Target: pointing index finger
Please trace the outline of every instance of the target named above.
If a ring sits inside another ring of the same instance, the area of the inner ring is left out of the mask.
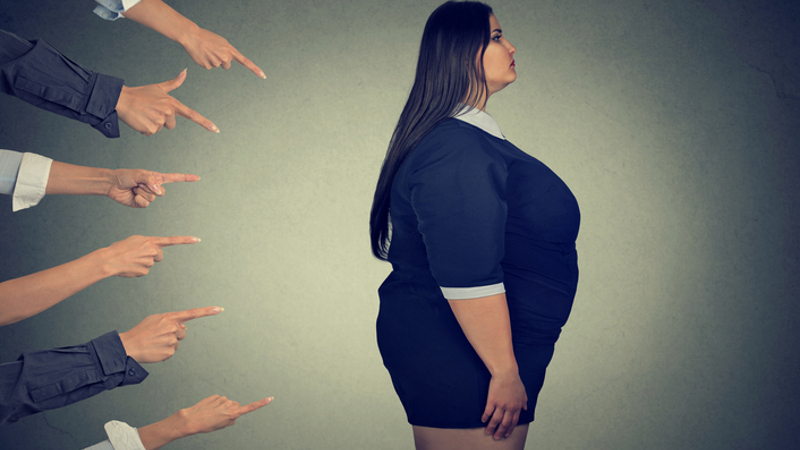
[[[254,411],[263,407],[270,403],[273,399],[273,397],[269,397],[240,407],[238,412],[240,416]]]
[[[170,173],[168,174],[160,174],[162,179],[161,184],[176,182],[192,182],[200,180],[199,176],[191,174]]]
[[[199,242],[200,240],[199,238],[191,236],[174,236],[170,237],[164,237],[154,238],[154,243],[162,248],[174,245],[189,244],[193,244]]]
[[[197,308],[181,311],[174,312],[170,314],[171,318],[177,320],[182,323],[193,319],[210,316],[218,314],[224,310],[224,308],[216,306],[211,307]]]
[[[234,60],[238,62],[254,73],[262,79],[266,79],[266,76],[263,71],[250,60],[237,51],[233,53]]]
[[[179,102],[177,103],[175,111],[178,115],[188,119],[200,125],[210,131],[214,132],[219,133],[218,127],[209,120],[197,112],[183,104]]]

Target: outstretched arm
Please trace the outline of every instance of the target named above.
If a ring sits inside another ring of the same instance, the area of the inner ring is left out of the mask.
[[[121,204],[131,207],[145,208],[158,196],[164,196],[163,184],[174,182],[190,182],[200,180],[196,175],[184,174],[167,174],[139,169],[108,169],[80,166],[54,161],[51,166],[46,191],[47,195],[63,194],[68,195],[98,195],[107,196]]]
[[[244,406],[223,396],[213,395],[188,408],[182,410],[163,420],[141,428],[137,431],[146,450],[156,450],[177,439],[201,433],[209,433],[235,424],[236,420],[243,415],[261,408],[270,403],[274,398],[269,397]]]
[[[143,0],[123,13],[125,17],[144,25],[181,44],[193,60],[202,67],[209,69],[220,66],[228,70],[233,60],[243,65],[261,78],[267,78],[262,70],[251,61],[240,53],[224,38],[210,31],[203,29],[160,0]]]
[[[134,277],[146,275],[152,266],[163,259],[163,247],[172,245],[196,243],[200,239],[193,237],[154,237],[132,236],[108,247],[97,250],[76,260],[33,274],[0,283],[0,326],[11,324],[40,313],[72,295],[101,280],[111,276]]]
[[[520,411],[527,408],[527,395],[519,374],[517,362],[513,350],[509,313],[505,293],[480,298],[464,300],[448,300],[451,308],[467,338],[484,363],[491,374],[488,398],[482,421],[487,423],[486,433],[493,435],[496,440],[510,436],[519,419]]]

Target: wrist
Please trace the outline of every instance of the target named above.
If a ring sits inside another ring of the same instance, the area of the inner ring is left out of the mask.
[[[127,356],[128,356],[139,362],[138,355],[139,354],[135,351],[135,347],[132,341],[132,336],[130,336],[130,331],[126,332],[119,333],[119,337]]]
[[[156,450],[178,439],[188,436],[188,434],[182,434],[180,430],[182,427],[177,413],[167,418],[155,423],[138,429],[139,436],[146,450]]]
[[[488,369],[492,377],[496,378],[515,377],[519,377],[519,370],[516,362],[512,357],[511,361],[501,363],[493,365],[487,365],[487,369]]]
[[[96,271],[101,280],[102,279],[118,275],[119,271],[115,267],[110,261],[111,257],[111,251],[109,247],[105,247],[94,251],[83,257],[89,261],[91,265]]]
[[[180,410],[171,416],[170,416],[176,435],[180,438],[191,436],[199,433],[199,431],[193,428],[189,419],[189,408],[185,408]]]
[[[169,38],[178,43],[186,49],[196,37],[201,30],[199,26],[190,20],[184,17],[180,22],[180,26],[174,29],[174,34]]]

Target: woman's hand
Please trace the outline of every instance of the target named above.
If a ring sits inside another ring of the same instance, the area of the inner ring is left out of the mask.
[[[95,255],[101,258],[103,270],[111,276],[132,277],[138,277],[146,275],[154,264],[163,260],[163,247],[182,244],[191,244],[199,242],[199,238],[188,236],[159,237],[131,236],[108,247],[96,251]]]
[[[184,423],[183,427],[187,435],[212,432],[233,425],[240,416],[264,407],[274,399],[271,397],[243,406],[241,406],[238,402],[232,401],[223,396],[213,395],[191,407],[181,410],[177,413]]]
[[[274,399],[271,397],[243,406],[238,403],[217,395],[213,395],[188,408],[183,409],[165,419],[138,429],[139,436],[146,450],[157,450],[175,440],[200,433],[209,433],[233,425],[239,417],[269,404]]]
[[[163,184],[174,182],[188,182],[199,181],[199,177],[195,175],[174,173],[166,174],[139,169],[118,169],[111,172],[110,179],[111,186],[106,196],[123,205],[136,208],[146,208],[156,197],[164,196]]]
[[[489,422],[485,431],[487,435],[493,435],[494,439],[499,440],[510,436],[518,422],[521,410],[527,410],[527,396],[525,388],[517,372],[500,375],[493,375],[490,381],[486,409],[481,419],[483,423]]]
[[[186,69],[174,79],[155,84],[131,88],[123,85],[116,107],[120,120],[133,129],[148,136],[155,134],[163,128],[172,129],[176,126],[176,115],[186,118],[200,125],[210,131],[219,133],[219,129],[209,120],[171,96],[169,92],[181,86],[186,77]]]
[[[224,309],[220,307],[206,307],[181,311],[150,315],[129,331],[118,334],[127,354],[139,363],[151,363],[164,361],[172,357],[177,349],[180,341],[186,337],[186,322],[193,319],[219,314]]]
[[[237,51],[224,37],[205,29],[198,27],[193,27],[192,30],[181,42],[184,48],[191,58],[200,66],[209,69],[220,67],[227,70],[231,67],[231,62],[235,61],[241,64],[264,80],[266,77],[263,71],[250,60]]]

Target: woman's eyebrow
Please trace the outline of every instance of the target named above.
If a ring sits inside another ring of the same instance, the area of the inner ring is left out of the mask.
[[[492,33],[496,32],[500,32],[498,33],[502,34],[502,30],[498,28],[499,29],[496,29],[492,30]]]

